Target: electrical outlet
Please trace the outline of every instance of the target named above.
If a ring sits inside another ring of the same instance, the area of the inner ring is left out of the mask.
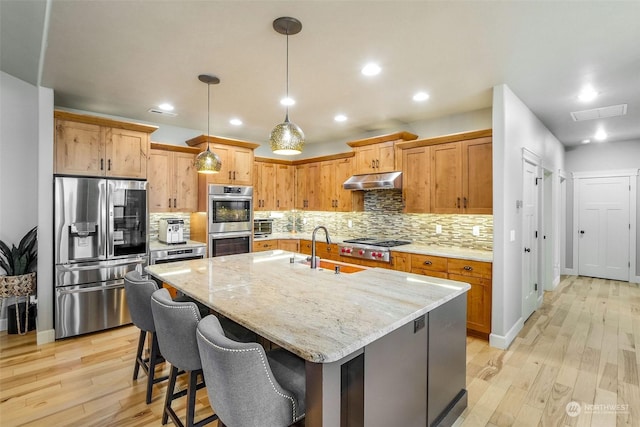
[[[442,226],[440,224],[436,224],[435,229],[435,233],[437,234],[441,234],[442,232]]]
[[[472,227],[472,235],[477,237],[478,236],[480,235],[480,226],[476,226],[478,225]]]
[[[347,223],[348,228],[352,228],[353,225],[352,220],[348,220]]]
[[[516,237],[515,232],[515,230],[510,230],[510,240],[511,242],[515,241]]]
[[[306,224],[307,223],[307,219],[305,218],[302,219],[303,224]]]

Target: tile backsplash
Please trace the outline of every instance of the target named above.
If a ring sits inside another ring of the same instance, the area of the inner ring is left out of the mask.
[[[423,214],[402,214],[402,196],[400,190],[377,190],[365,192],[365,212],[357,212],[284,211],[282,218],[274,218],[274,232],[289,232],[293,230],[304,233],[310,233],[316,225],[326,225],[331,234],[350,237],[376,236],[410,240],[423,244],[486,250],[492,250],[493,236],[493,215]],[[270,212],[255,212],[255,218],[266,218],[270,216]],[[477,236],[472,234],[476,227]]]

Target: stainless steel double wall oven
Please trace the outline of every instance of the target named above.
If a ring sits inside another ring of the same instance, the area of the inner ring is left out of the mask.
[[[213,257],[251,252],[252,244],[253,204],[253,186],[234,186],[210,184],[208,188],[208,222],[209,244],[209,256]]]
[[[126,324],[131,322],[124,292],[124,277],[127,272],[134,270],[142,271],[147,262],[148,242],[148,231],[146,181],[116,180],[111,179],[57,176],[54,181],[55,275],[55,327],[56,339],[92,332]]]

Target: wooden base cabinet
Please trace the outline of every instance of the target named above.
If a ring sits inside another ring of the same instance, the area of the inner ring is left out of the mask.
[[[194,163],[198,150],[188,147],[183,147],[152,143],[150,153],[148,167],[148,178],[149,212],[195,212],[198,207],[198,175]]]
[[[278,240],[278,249],[284,250],[297,253],[300,252],[300,241],[296,239],[282,239]]]
[[[54,111],[55,128],[54,155],[54,173],[59,174],[143,179],[147,179],[147,163],[151,133],[155,131],[158,127],[133,123],[123,122],[105,118],[78,114],[62,111]]]
[[[254,240],[253,245],[252,251],[255,252],[267,251],[271,250],[278,249],[278,241],[276,240]]]

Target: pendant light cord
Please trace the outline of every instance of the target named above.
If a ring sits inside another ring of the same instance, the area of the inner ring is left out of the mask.
[[[289,94],[289,30],[287,27],[286,40],[286,99],[286,119],[288,122],[288,109],[290,101]]]
[[[208,111],[207,118],[207,151],[210,151],[209,141],[210,131],[210,83],[207,83],[208,91],[208,101],[207,99],[208,106],[207,113]]]

